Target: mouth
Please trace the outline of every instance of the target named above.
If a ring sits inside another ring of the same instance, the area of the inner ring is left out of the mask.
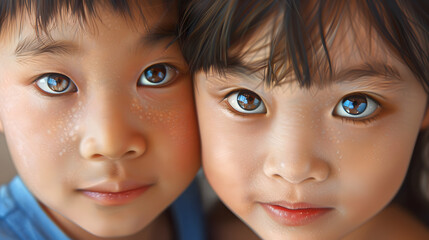
[[[297,203],[293,204],[285,203],[261,203],[262,207],[273,220],[283,225],[290,226],[301,226],[309,224],[315,221],[327,213],[333,210],[332,208],[328,208],[315,206],[311,204],[305,203]]]
[[[152,186],[151,184],[145,185],[138,185],[134,184],[127,187],[120,187],[124,185],[120,183],[116,184],[112,183],[105,183],[99,185],[88,188],[78,189],[78,192],[82,193],[84,196],[89,198],[95,201],[99,204],[105,206],[116,206],[128,204],[140,196],[145,192]]]

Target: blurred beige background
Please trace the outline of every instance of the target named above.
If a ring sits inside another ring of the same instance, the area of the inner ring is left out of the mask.
[[[5,134],[0,134],[0,184],[3,184],[8,182],[16,173],[15,169],[13,166],[9,153],[7,149],[6,141],[4,135]]]

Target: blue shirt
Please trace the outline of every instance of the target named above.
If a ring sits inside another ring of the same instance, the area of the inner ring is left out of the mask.
[[[43,239],[62,240],[69,240],[70,238],[66,236],[46,214],[41,208],[34,197],[28,190],[22,181],[19,177],[15,177],[9,184],[0,187],[0,240],[20,239],[25,240],[39,240]],[[178,239],[183,240],[201,240],[205,238],[203,214],[198,187],[195,180],[186,190],[170,207]]]

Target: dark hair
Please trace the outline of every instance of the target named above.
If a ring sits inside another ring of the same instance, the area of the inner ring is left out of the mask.
[[[342,13],[347,9],[353,12],[359,11],[372,29],[376,31],[393,53],[400,57],[422,83],[425,89],[428,90],[429,80],[429,2],[424,0],[358,0],[354,1],[328,0],[311,1],[287,0],[192,0],[183,19],[181,30],[182,48],[185,57],[189,63],[191,71],[215,69],[221,72],[228,68],[240,65],[244,54],[240,51],[246,41],[253,36],[256,30],[271,19],[271,34],[268,34],[270,51],[268,58],[246,67],[253,71],[265,70],[265,81],[271,85],[280,83],[292,70],[301,86],[310,86],[315,73],[321,70],[321,59],[315,60],[314,48],[323,49],[324,61],[329,74],[333,73],[326,39],[333,36],[336,27],[340,22]]]
[[[142,2],[160,1],[154,0],[147,0],[143,1],[135,0],[0,0],[0,33],[2,33],[7,25],[20,18],[23,14],[28,13],[34,14],[35,29],[38,36],[42,32],[49,34],[48,28],[55,18],[65,13],[71,14],[71,16],[76,17],[80,24],[88,23],[88,20],[92,18],[98,18],[97,13],[97,6],[101,6],[109,8],[123,16],[125,18],[130,18],[132,21],[136,16],[144,19]],[[185,8],[185,0],[161,0],[165,5],[167,9],[176,8],[178,12],[178,16],[182,15]],[[137,12],[138,16],[133,15]]]

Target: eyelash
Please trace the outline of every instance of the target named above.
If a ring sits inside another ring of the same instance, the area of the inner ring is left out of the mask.
[[[351,118],[346,118],[342,117],[341,119],[344,124],[344,122],[348,123],[351,123],[357,125],[361,124],[364,125],[368,125],[374,122],[378,119],[378,113],[377,115],[370,118],[362,119],[358,120]]]
[[[228,111],[230,113],[234,115],[237,115],[243,117],[249,117],[249,114],[242,113],[235,110],[231,107],[227,101],[227,99],[225,99],[222,101],[224,105],[224,109]]]

